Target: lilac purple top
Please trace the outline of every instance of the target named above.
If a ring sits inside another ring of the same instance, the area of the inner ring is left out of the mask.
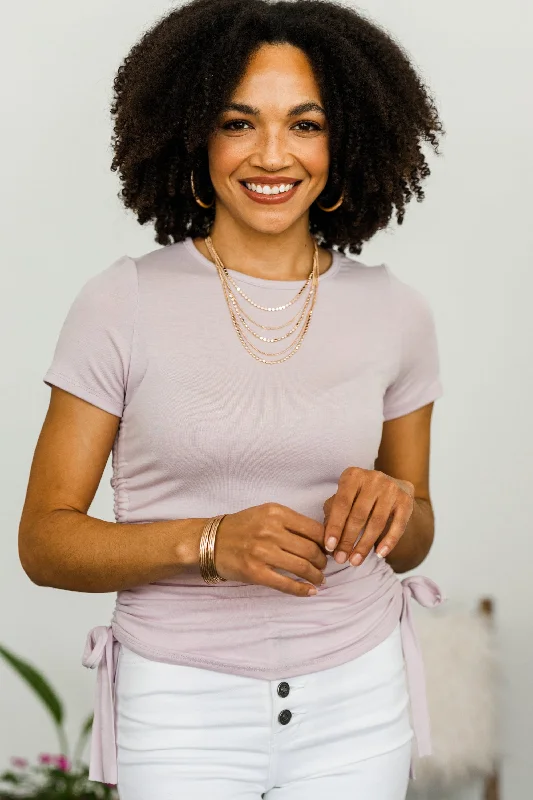
[[[323,523],[323,502],[336,492],[341,472],[350,464],[373,470],[385,421],[410,413],[443,395],[433,314],[424,295],[395,276],[387,265],[369,266],[333,250],[333,263],[319,279],[316,303],[304,343],[291,359],[270,368],[252,358],[241,344],[232,323],[217,269],[188,239],[134,258],[124,255],[83,284],[64,320],[45,380],[120,418],[112,455],[115,520],[119,524],[214,516],[270,501],[281,503]],[[423,606],[436,606],[444,599],[434,581],[420,575],[399,580],[391,567],[372,550],[361,566],[338,565],[330,555],[325,570],[328,586],[313,597],[300,598],[263,586],[232,581],[206,585],[195,567],[168,579],[118,592],[111,625],[95,627],[88,635],[82,664],[98,668],[89,778],[113,784],[117,781],[114,681],[120,642],[146,658],[271,680],[291,677],[345,663],[384,641],[400,620],[413,726],[420,756],[432,753],[422,658],[410,613],[411,595]],[[255,303],[271,308],[291,301],[304,282],[262,279],[229,269],[229,274]],[[271,313],[253,307],[251,317],[264,325],[282,324],[300,308],[300,301],[274,320]]]

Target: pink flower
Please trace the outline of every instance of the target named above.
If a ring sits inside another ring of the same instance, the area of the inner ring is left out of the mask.
[[[60,755],[54,758],[57,768],[64,772],[68,772],[70,769],[70,763],[67,757],[63,755]]]
[[[49,754],[44,753],[39,755],[39,762],[42,764],[48,764],[52,763],[53,758],[54,757]]]
[[[11,759],[11,763],[14,767],[22,769],[26,768],[28,766],[28,762],[26,759],[18,757],[12,757]]]

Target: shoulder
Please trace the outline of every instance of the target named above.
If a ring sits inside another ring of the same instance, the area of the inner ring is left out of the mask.
[[[342,255],[338,278],[338,293],[342,296],[350,297],[350,303],[357,303],[358,314],[363,315],[369,323],[378,325],[382,331],[388,330],[396,338],[399,331],[404,336],[419,337],[428,333],[435,325],[434,315],[428,298],[417,288],[399,276],[398,272],[392,269],[388,263],[370,264]]]
[[[156,248],[140,255],[123,254],[91,276],[83,283],[73,301],[73,311],[80,315],[84,312],[113,319],[135,316],[141,304],[150,296],[161,297],[169,288],[170,282],[194,272],[195,265],[190,266],[191,262],[183,242]]]
[[[363,306],[366,314],[371,315],[374,319],[382,313],[390,314],[390,307],[392,298],[390,277],[386,265],[382,263],[373,264],[367,263],[352,256],[339,253],[337,256],[340,261],[337,274],[332,281],[336,286],[337,297],[346,297],[348,302],[357,303],[359,309]]]
[[[362,261],[353,256],[336,252],[335,257],[339,263],[336,278],[338,284],[342,285],[343,289],[348,286],[361,289],[365,286],[365,290],[380,292],[388,291],[388,280],[384,264],[370,264]]]
[[[90,306],[96,309],[116,309],[125,305],[136,305],[138,289],[137,269],[134,259],[127,255],[121,255],[107,266],[88,278],[78,291],[74,301],[75,306]]]
[[[374,264],[369,264],[348,255],[339,254],[340,262],[340,272],[346,279],[355,283],[364,284],[385,295],[396,306],[424,304],[428,301],[421,292],[403,279],[385,262]]]
[[[131,258],[135,265],[137,271],[138,279],[142,282],[156,279],[157,276],[172,275],[176,275],[191,259],[185,242],[181,241],[153,249],[141,255]]]
[[[355,281],[360,280],[377,283],[382,283],[387,281],[386,270],[385,264],[381,263],[375,264],[369,264],[350,254],[344,254],[337,251],[334,256],[340,261],[339,272],[344,275]]]
[[[68,335],[79,335],[84,341],[91,335],[103,335],[107,331],[119,331],[124,338],[130,337],[135,324],[138,306],[138,282],[135,262],[129,255],[122,255],[102,269],[86,279],[74,296],[63,323],[63,338]]]
[[[135,259],[125,254],[120,256],[99,271],[94,274],[87,280],[85,285],[96,291],[99,289],[113,290],[118,291],[123,290],[136,282],[137,274]]]
[[[404,316],[408,315],[431,316],[432,312],[428,298],[418,289],[401,278],[391,268],[388,264],[384,263],[383,266],[387,279],[391,302],[395,313]]]

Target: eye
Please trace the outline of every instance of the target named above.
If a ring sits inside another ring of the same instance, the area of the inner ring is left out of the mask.
[[[226,123],[222,126],[223,129],[232,130],[240,130],[242,129],[238,129],[231,127],[231,126],[243,123],[248,124],[245,120],[241,120],[237,119],[238,120],[232,120]]]
[[[313,126],[313,130],[318,131],[316,130],[321,130],[321,127],[316,123],[309,121],[301,121],[303,122],[297,123],[297,126],[302,125],[309,125]]]

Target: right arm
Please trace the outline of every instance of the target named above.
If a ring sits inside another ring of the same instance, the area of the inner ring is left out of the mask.
[[[196,518],[136,524],[106,522],[87,514],[99,484],[117,432],[120,418],[54,386],[48,411],[34,453],[25,500],[19,527],[19,557],[26,574],[37,585],[82,592],[113,592],[175,576],[187,565],[195,562],[202,530],[208,518]]]

